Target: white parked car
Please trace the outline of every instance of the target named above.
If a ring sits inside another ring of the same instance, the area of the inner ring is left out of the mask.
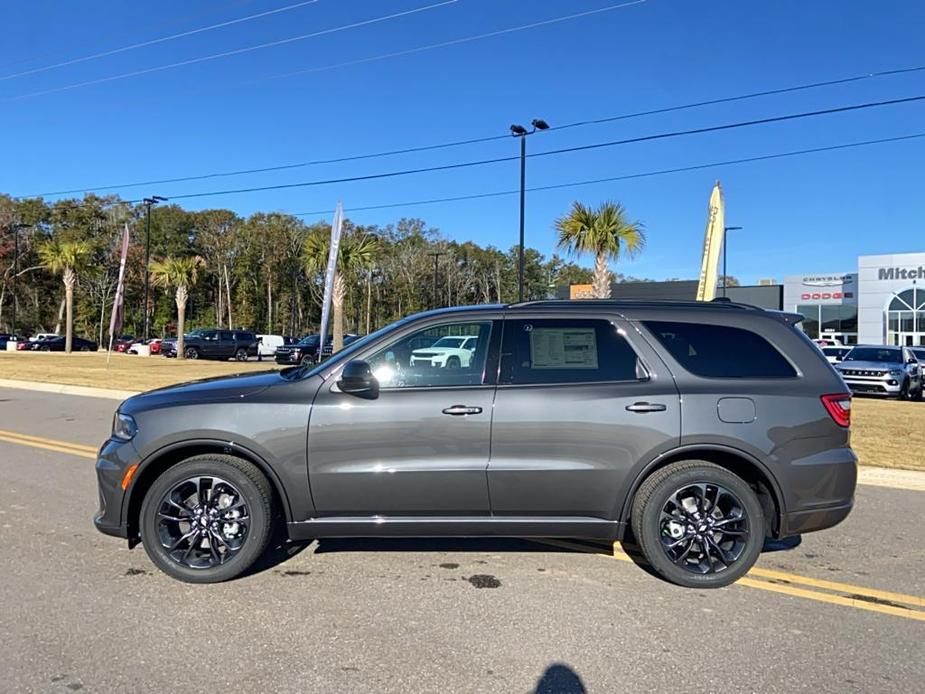
[[[478,342],[478,336],[446,336],[439,339],[428,347],[413,350],[409,361],[412,367],[426,365],[441,368],[457,368],[469,366]]]
[[[828,361],[833,364],[841,362],[851,349],[850,347],[840,346],[824,346],[820,348]]]
[[[59,337],[59,335],[55,333],[46,333],[38,333],[28,338],[28,342],[35,342],[46,339],[46,338]]]

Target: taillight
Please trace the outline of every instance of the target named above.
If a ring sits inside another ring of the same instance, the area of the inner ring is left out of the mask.
[[[821,400],[826,410],[832,418],[835,423],[843,427],[850,427],[851,419],[851,394],[847,393],[822,395]]]

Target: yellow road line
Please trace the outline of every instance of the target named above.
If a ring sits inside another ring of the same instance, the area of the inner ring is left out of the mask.
[[[96,459],[96,452],[80,448],[59,445],[55,442],[51,440],[40,441],[23,439],[18,437],[10,436],[4,432],[0,432],[0,441],[63,453],[94,460]]]
[[[18,432],[4,430],[0,430],[0,436],[21,439],[26,441],[37,442],[61,447],[70,448],[96,453],[99,447],[94,446],[52,439],[25,434]]]
[[[925,612],[907,608],[899,604],[884,604],[863,599],[884,600],[893,603],[905,603],[921,607],[925,606],[925,599],[914,596],[866,588],[849,584],[821,580],[789,573],[755,567],[745,577],[740,579],[734,584],[787,595],[920,621],[925,621]],[[636,561],[619,547],[619,543],[614,543],[612,554],[597,551],[594,546],[558,540],[543,540],[537,542],[567,549],[589,553],[622,561]],[[827,590],[843,592],[849,595],[836,595],[818,590],[795,587],[786,583],[771,581],[785,581]]]

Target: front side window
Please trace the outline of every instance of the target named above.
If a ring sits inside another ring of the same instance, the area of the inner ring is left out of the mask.
[[[603,319],[563,319],[505,320],[501,383],[509,384],[558,384],[641,380],[645,373],[634,350],[611,322]]]
[[[682,367],[695,375],[710,378],[758,378],[762,379],[791,378],[797,375],[793,367],[776,348],[761,336],[748,330],[726,326],[694,323],[651,321],[645,321],[644,324]]]
[[[491,330],[491,321],[444,324],[430,327],[405,336],[383,348],[367,359],[381,388],[444,387],[478,385],[482,384]]]

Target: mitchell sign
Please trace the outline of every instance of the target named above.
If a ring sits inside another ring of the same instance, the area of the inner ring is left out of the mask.
[[[920,266],[917,268],[902,268],[898,267],[882,268],[878,268],[878,280],[908,280],[925,279],[925,267]]]

